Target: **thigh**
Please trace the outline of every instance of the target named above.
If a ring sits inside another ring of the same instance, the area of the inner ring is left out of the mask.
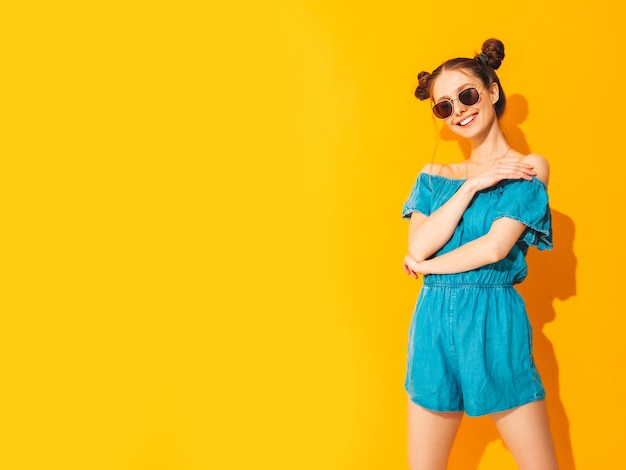
[[[465,289],[472,292],[459,295],[457,301],[464,314],[458,316],[455,342],[455,349],[458,356],[460,377],[463,393],[463,405],[468,416],[478,416],[504,411],[545,397],[545,392],[532,356],[532,332],[522,299],[513,287],[495,288],[485,288]]]
[[[416,404],[409,399],[408,412],[408,433],[409,465],[411,470],[445,470],[451,448],[462,418],[463,412],[433,412],[425,409]]]
[[[545,402],[541,400],[532,402],[514,409],[491,415],[506,445],[511,452],[520,470],[536,469],[547,470],[554,470],[558,469],[550,430]]]

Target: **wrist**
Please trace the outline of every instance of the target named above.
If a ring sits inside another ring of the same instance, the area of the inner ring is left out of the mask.
[[[429,269],[430,265],[432,264],[431,261],[432,260],[423,260],[425,261],[421,261],[419,264],[420,273],[424,275],[430,274]]]
[[[461,185],[461,189],[465,191],[469,195],[473,196],[478,190],[476,182],[470,179],[468,179]]]

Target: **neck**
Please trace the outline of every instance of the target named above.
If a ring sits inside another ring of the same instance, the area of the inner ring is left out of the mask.
[[[483,149],[479,152],[475,150],[473,150],[470,156],[469,161],[476,163],[485,163],[501,158],[505,157],[511,151],[511,147],[505,141],[504,144],[488,148]]]
[[[496,124],[484,138],[471,141],[471,148],[472,148],[469,160],[476,163],[483,163],[503,157],[511,150],[511,148],[500,128]]]

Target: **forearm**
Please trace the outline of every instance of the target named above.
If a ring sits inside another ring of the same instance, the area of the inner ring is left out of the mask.
[[[408,249],[412,257],[418,261],[422,261],[428,258],[442,247],[452,236],[459,222],[465,211],[471,202],[476,192],[468,182],[465,182],[453,196],[444,204],[425,219],[411,228],[409,232],[409,244]]]
[[[526,228],[524,224],[509,218],[501,218],[494,222],[489,232],[483,236],[464,244],[449,252],[431,259],[421,261],[414,258],[409,253],[408,267],[416,273],[427,274],[450,274],[464,272],[497,262],[505,257],[522,234]]]
[[[450,274],[464,272],[468,271],[499,261],[499,257],[485,237],[481,237],[445,254],[423,261],[418,263],[419,267],[419,272],[423,274]]]

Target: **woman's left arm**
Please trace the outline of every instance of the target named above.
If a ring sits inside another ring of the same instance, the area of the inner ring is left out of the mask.
[[[495,221],[487,234],[463,245],[445,254],[420,262],[415,261],[410,255],[406,255],[404,261],[405,266],[415,273],[420,274],[450,274],[468,271],[482,266],[500,261],[506,256],[527,227],[520,222],[509,218],[502,218]]]

